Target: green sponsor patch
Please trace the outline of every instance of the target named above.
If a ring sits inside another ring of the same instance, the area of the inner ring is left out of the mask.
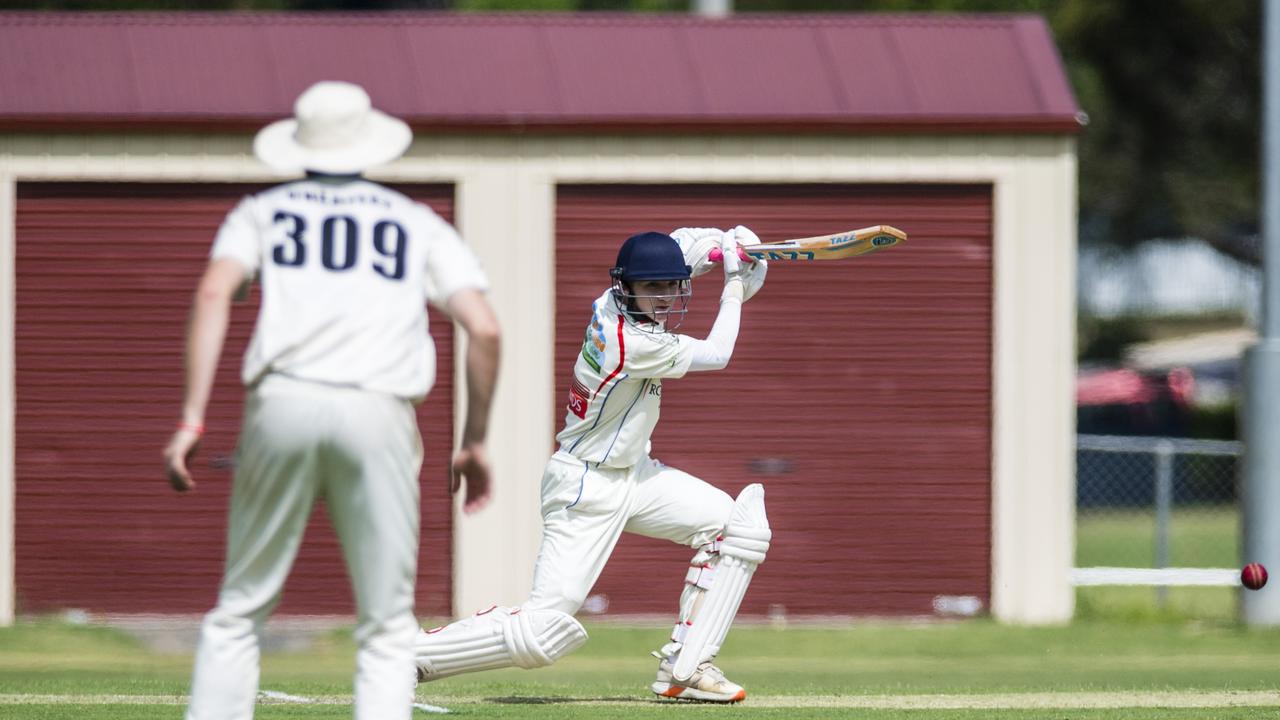
[[[582,357],[597,373],[601,372],[601,367],[598,360],[594,357],[596,350],[590,340],[589,340],[583,344]]]

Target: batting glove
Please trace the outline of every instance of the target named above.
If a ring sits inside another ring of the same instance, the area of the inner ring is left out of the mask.
[[[669,233],[679,245],[684,256],[685,263],[691,267],[693,277],[697,277],[713,269],[717,265],[708,258],[711,249],[720,248],[720,242],[723,232],[715,228],[680,228]]]
[[[740,271],[741,267],[741,262],[738,253],[738,245],[735,231],[731,230],[723,233],[721,237],[720,244],[723,256],[722,263],[726,280],[737,275]]]
[[[757,245],[761,242],[758,236],[750,229],[742,225],[738,225],[732,230],[735,239],[739,245],[744,246]]]
[[[767,261],[760,259],[747,264],[741,272],[744,288],[744,301],[753,297],[763,286],[768,268]],[[743,247],[760,244],[760,240],[756,234],[745,226],[738,225],[732,231],[735,241]]]

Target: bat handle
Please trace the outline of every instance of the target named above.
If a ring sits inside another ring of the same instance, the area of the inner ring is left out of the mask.
[[[713,262],[721,262],[723,259],[723,251],[719,248],[712,248],[708,254],[708,259]],[[740,259],[745,262],[753,262],[753,258],[745,252],[744,248],[738,247],[737,251]]]

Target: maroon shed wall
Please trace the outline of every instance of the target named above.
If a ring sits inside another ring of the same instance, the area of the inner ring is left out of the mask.
[[[207,419],[207,433],[194,469],[197,491],[182,497],[167,489],[160,452],[176,422],[182,395],[182,345],[190,300],[221,219],[240,197],[258,185],[21,184],[18,189],[16,335],[16,583],[18,612],[42,612],[75,607],[97,612],[202,612],[213,605],[222,566],[231,461],[241,408],[240,360],[256,318],[257,294],[235,308]],[[419,414],[426,452],[422,499],[423,529],[417,600],[420,615],[448,615],[451,611],[451,508],[444,480],[452,441],[452,326],[432,310],[431,325],[439,353],[438,383]],[[322,509],[313,518],[279,610],[284,613],[351,614],[354,606],[337,542]],[[400,188],[451,220],[453,192],[449,185]]]
[[[763,615],[775,604],[794,614],[930,614],[937,595],[974,595],[989,603],[991,515],[991,188],[987,186],[788,186],[560,186],[557,199],[556,424],[561,426],[570,368],[579,349],[591,302],[608,283],[607,272],[623,239],[639,230],[749,225],[765,240],[810,236],[881,223],[895,224],[911,234],[908,244],[870,256],[829,263],[774,263],[762,293],[744,306],[743,327],[729,368],[664,383],[662,419],[653,440],[653,455],[735,494],[749,482],[763,482],[775,540],[743,605],[743,613]],[[674,613],[690,550],[628,534],[593,592],[608,596],[610,613]],[[718,306],[721,279],[712,273],[695,281],[691,314],[681,331],[705,338]]]

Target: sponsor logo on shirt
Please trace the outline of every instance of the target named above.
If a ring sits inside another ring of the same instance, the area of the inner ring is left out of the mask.
[[[598,373],[602,372],[602,365],[607,344],[603,326],[600,320],[598,305],[593,302],[593,318],[586,330],[582,351],[582,357],[593,370]]]
[[[570,387],[567,408],[571,413],[581,419],[585,419],[589,395],[589,390],[574,377]]]

